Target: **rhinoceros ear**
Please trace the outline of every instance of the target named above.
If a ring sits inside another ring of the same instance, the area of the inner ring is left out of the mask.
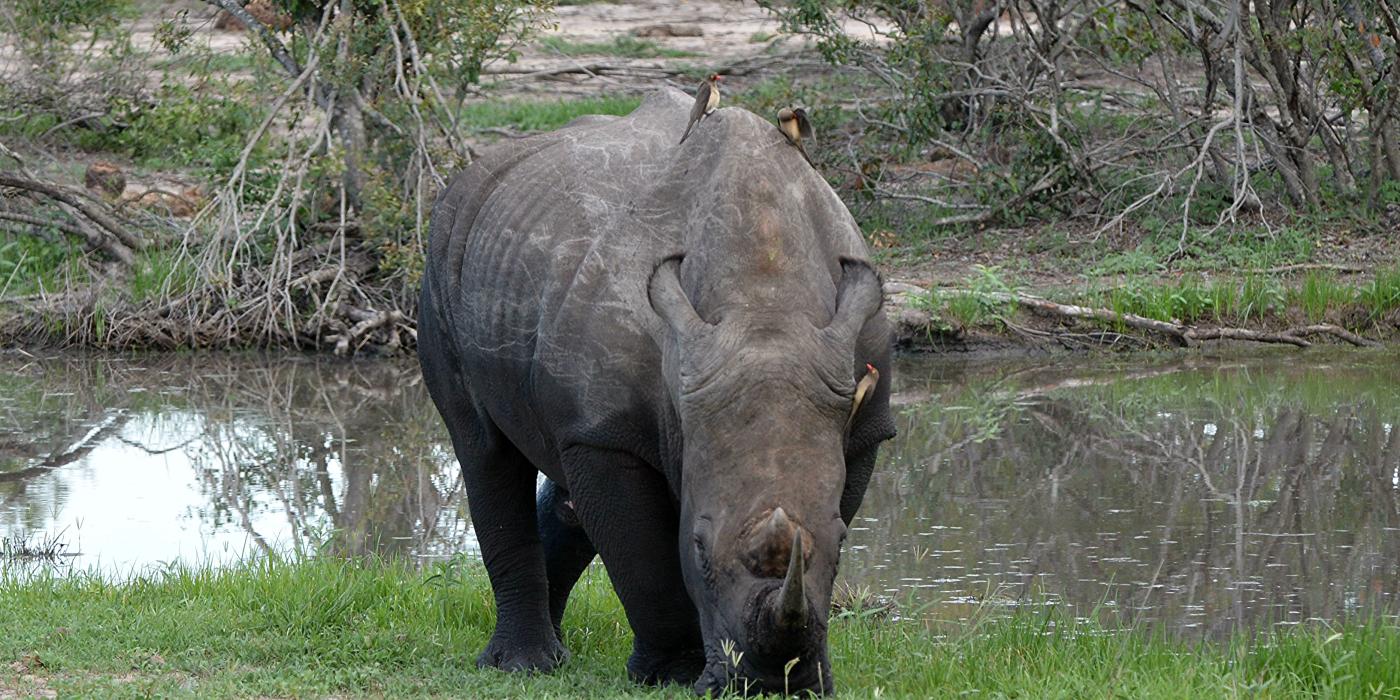
[[[679,277],[679,267],[685,256],[678,254],[662,260],[654,270],[648,284],[648,297],[653,310],[676,334],[683,338],[691,338],[708,326],[698,314],[683,290]]]
[[[842,277],[838,289],[835,312],[825,331],[844,347],[852,347],[864,323],[880,309],[883,299],[883,292],[878,274],[868,262],[856,259],[841,257]]]

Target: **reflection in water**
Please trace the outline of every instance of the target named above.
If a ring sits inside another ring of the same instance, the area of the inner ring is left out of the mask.
[[[455,467],[413,362],[345,363],[299,359],[189,355],[134,359],[55,359],[30,362],[11,357],[0,363],[5,391],[0,392],[0,533],[62,530],[81,555],[76,564],[118,571],[173,560],[226,562],[271,549],[302,552],[323,546],[336,553],[401,552],[421,556],[445,556],[462,549],[468,523]]]
[[[1146,620],[1189,634],[1214,635],[1245,626],[1398,611],[1400,591],[1400,365],[1382,356],[1309,352],[1240,361],[1178,358],[1146,367],[1046,365],[905,359],[896,374],[902,435],[889,446],[850,537],[842,571],[848,581],[924,605],[938,617],[963,617],[976,605],[1048,599],[1121,613],[1124,622]],[[260,550],[386,552],[422,558],[442,558],[471,547],[460,479],[443,431],[412,362],[344,363],[321,359],[199,355],[117,359],[0,357],[0,535],[60,532],[82,554],[76,563],[118,573],[170,561],[226,562]]]
[[[944,363],[906,363],[900,380],[907,391],[931,392],[925,402],[904,408],[901,437],[872,485],[844,569],[847,577],[899,596],[914,588],[922,601],[939,601],[935,615],[966,616],[969,604],[1050,596],[1086,610],[1098,605],[1126,621],[1155,621],[1187,633],[1220,635],[1236,627],[1398,611],[1400,577],[1400,366],[1388,357],[1347,355],[1342,365],[1288,355],[1242,363],[1195,359],[1143,370],[1032,369],[1019,372],[962,370]]]

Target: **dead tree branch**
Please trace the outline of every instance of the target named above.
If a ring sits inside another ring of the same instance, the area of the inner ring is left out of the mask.
[[[124,227],[105,207],[89,199],[85,194],[73,189],[8,172],[0,171],[0,187],[9,187],[43,195],[74,209],[115,238],[124,246],[131,250],[142,250],[145,246],[144,241]]]
[[[256,32],[273,58],[284,68],[289,76],[295,78],[301,75],[303,71],[285,45],[270,28],[260,22],[239,3],[235,0],[205,0],[205,2],[220,8],[227,12],[243,24]]]

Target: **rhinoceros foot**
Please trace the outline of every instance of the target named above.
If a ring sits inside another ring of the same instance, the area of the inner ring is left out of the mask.
[[[492,667],[509,672],[546,673],[551,672],[567,661],[570,655],[568,651],[551,633],[548,639],[541,643],[525,642],[495,635],[478,657],[476,663],[478,668]]]
[[[635,647],[627,663],[628,674],[634,682],[649,685],[683,684],[690,685],[698,678],[705,664],[704,649],[698,648],[676,652],[658,653]]]

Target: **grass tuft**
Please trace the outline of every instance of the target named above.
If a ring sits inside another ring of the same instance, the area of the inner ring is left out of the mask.
[[[1400,308],[1400,265],[1379,271],[1373,280],[1359,289],[1357,295],[1357,299],[1367,311],[1371,321],[1375,321]]]
[[[475,129],[482,129],[506,127],[525,132],[546,131],[560,128],[579,116],[595,114],[619,116],[626,115],[638,107],[641,101],[640,97],[602,97],[573,100],[547,101],[514,101],[482,102],[469,105],[464,110],[463,117],[466,124]]]
[[[592,56],[608,56],[624,58],[684,58],[698,56],[695,52],[667,48],[659,45],[655,42],[626,35],[618,35],[608,42],[578,42],[569,40],[559,36],[550,36],[542,38],[539,43],[544,50],[571,57]]]
[[[14,534],[0,537],[0,562],[9,561],[37,561],[54,562],[65,556],[69,545],[62,540],[63,533],[35,535],[24,531],[19,531]]]

